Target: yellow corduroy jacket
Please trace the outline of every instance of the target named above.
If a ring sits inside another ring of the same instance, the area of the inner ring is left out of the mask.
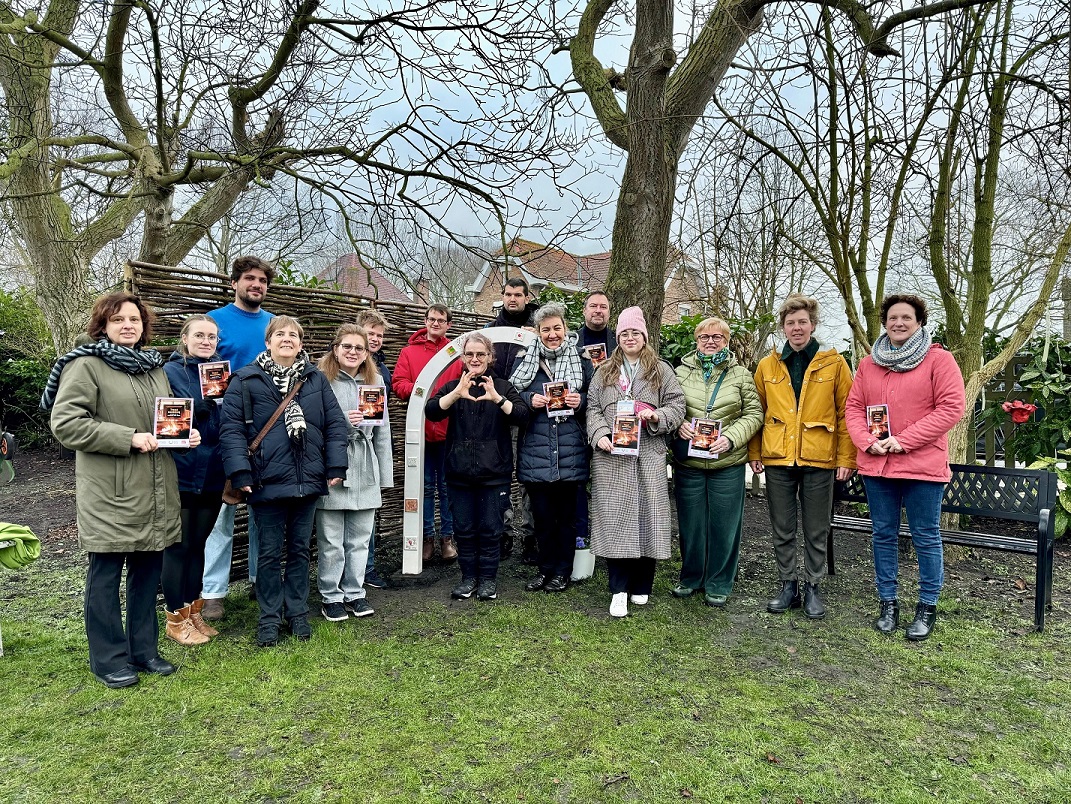
[[[842,356],[834,348],[816,352],[805,373],[798,406],[790,377],[779,351],[775,348],[759,362],[754,377],[764,414],[763,428],[749,442],[749,461],[760,460],[766,465],[779,466],[800,465],[831,469],[839,467],[856,468],[856,449],[848,434],[845,421],[845,403],[852,384],[851,370]]]

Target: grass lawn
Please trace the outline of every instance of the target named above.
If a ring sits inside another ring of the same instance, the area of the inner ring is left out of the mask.
[[[256,610],[239,585],[232,593],[221,637],[204,647],[187,650],[165,640],[161,652],[182,668],[169,678],[144,677],[139,687],[112,691],[89,674],[80,610],[84,573],[81,557],[47,556],[23,572],[0,572],[0,610],[6,654],[0,661],[0,802],[555,802],[760,802],[1071,801],[1071,681],[1068,616],[1059,603],[1043,636],[1030,632],[1030,601],[988,592],[1027,569],[1000,555],[950,576],[934,638],[918,646],[870,630],[873,603],[865,551],[838,557],[839,574],[825,585],[830,617],[813,624],[796,612],[780,617],[764,613],[764,599],[773,588],[769,555],[755,542],[745,544],[745,560],[734,597],[725,612],[670,597],[675,561],[661,566],[652,603],[621,622],[608,617],[604,574],[557,596],[522,592],[525,567],[505,564],[503,598],[492,604],[447,601],[453,570],[434,583],[372,593],[377,616],[334,625],[316,617],[311,643],[285,642],[275,650],[257,650],[252,641]]]

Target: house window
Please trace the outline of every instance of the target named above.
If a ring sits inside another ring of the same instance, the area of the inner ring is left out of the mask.
[[[679,315],[682,317],[687,316],[691,314],[691,305],[682,303],[678,306]]]

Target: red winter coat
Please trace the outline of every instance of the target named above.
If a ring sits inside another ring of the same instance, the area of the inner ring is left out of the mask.
[[[451,342],[446,336],[436,343],[427,339],[427,328],[420,328],[409,338],[408,345],[401,350],[392,378],[392,389],[401,400],[408,401],[412,395],[416,379],[435,354]],[[425,442],[445,442],[448,424],[445,420],[440,422],[425,421]],[[444,384],[461,376],[461,363],[456,359],[439,378],[431,394],[427,394],[425,400],[433,395]]]
[[[948,453],[948,433],[965,413],[965,391],[961,373],[953,356],[938,344],[934,344],[921,364],[912,370],[899,373],[880,367],[868,356],[862,360],[846,401],[845,419],[850,437],[857,448],[858,471],[865,476],[947,482],[951,476]],[[867,428],[866,406],[888,404],[891,432],[905,452],[874,456],[865,450],[878,439]]]

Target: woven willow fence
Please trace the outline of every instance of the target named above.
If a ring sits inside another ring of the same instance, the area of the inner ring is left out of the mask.
[[[290,315],[299,320],[305,331],[304,345],[311,357],[318,358],[326,351],[339,325],[354,321],[359,312],[373,307],[389,322],[384,341],[386,362],[393,370],[400,350],[413,332],[424,326],[425,305],[390,301],[379,301],[336,290],[271,284],[263,307],[273,313]],[[208,312],[231,303],[234,295],[228,276],[210,272],[131,261],[126,268],[125,288],[141,297],[157,315],[154,342],[175,345],[183,322],[191,314]],[[392,396],[389,406],[392,427],[395,486],[385,492],[379,520],[379,532],[384,536],[401,537],[402,491],[404,451],[402,443],[407,404]],[[469,312],[453,312],[451,336],[482,327],[491,321],[489,317]],[[237,571],[244,563],[244,549],[233,567]],[[240,517],[236,528],[241,531],[244,518]]]

